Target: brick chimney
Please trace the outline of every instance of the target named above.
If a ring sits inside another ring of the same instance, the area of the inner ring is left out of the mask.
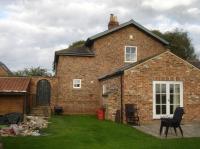
[[[108,29],[112,29],[120,25],[119,24],[119,23],[117,19],[117,16],[114,16],[114,14],[110,14],[110,20],[108,24]]]

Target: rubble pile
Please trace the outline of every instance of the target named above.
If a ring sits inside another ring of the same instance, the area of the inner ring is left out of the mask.
[[[46,118],[34,116],[26,116],[24,121],[17,125],[18,124],[11,124],[9,127],[3,128],[0,130],[0,136],[19,136],[17,135],[22,136],[39,136],[41,135],[40,130],[44,128],[47,128],[48,126],[48,122]]]

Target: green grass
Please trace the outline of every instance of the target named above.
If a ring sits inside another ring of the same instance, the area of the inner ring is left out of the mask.
[[[158,139],[149,135],[143,133],[129,126],[125,125],[118,124],[108,121],[98,121],[95,117],[91,116],[55,116],[51,118],[49,128],[44,130],[44,132],[48,133],[48,136],[32,137],[7,137],[2,138],[3,143],[5,149],[144,149],[151,148],[160,149],[158,148],[167,149],[192,149],[192,148],[196,149],[200,144],[200,138],[162,139]]]

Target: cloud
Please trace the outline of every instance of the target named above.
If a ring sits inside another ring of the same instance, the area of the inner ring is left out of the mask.
[[[189,13],[193,15],[197,15],[200,14],[200,9],[196,8],[190,8],[186,11]]]
[[[165,1],[153,0],[114,0],[83,0],[37,0],[0,0],[0,60],[7,64],[11,70],[18,70],[27,67],[32,67],[41,66],[51,70],[55,51],[66,47],[74,41],[87,39],[90,36],[107,29],[107,25],[109,18],[109,14],[113,13],[117,15],[120,22],[122,23],[131,19],[132,19],[151,29],[158,29],[162,31],[172,30],[177,27],[182,28],[189,32],[196,49],[196,53],[200,53],[200,32],[199,34],[200,26],[200,19],[199,14],[200,4],[195,0],[169,0]]]
[[[175,7],[182,6],[187,6],[193,3],[196,0],[166,0],[161,2],[161,0],[144,0],[142,3],[143,6],[151,7],[152,9],[161,10],[161,11],[163,10],[167,10],[171,9]]]

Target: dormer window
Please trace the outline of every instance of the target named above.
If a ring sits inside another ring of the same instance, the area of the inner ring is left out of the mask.
[[[136,62],[137,60],[137,47],[135,46],[125,46],[125,62],[130,63]]]

